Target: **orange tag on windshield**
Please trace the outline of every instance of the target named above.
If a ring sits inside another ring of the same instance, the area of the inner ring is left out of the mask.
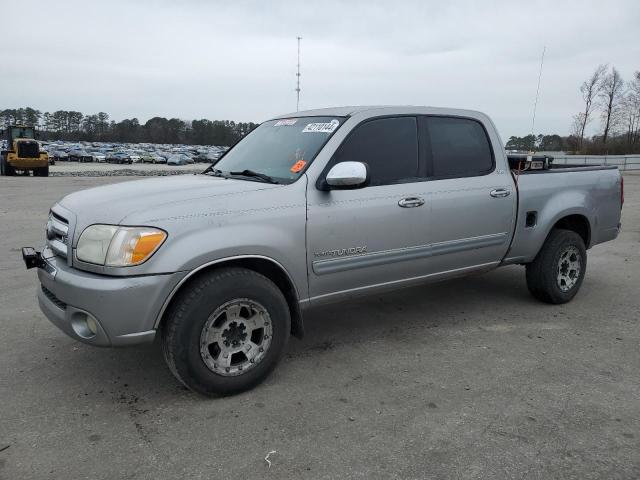
[[[301,171],[304,167],[306,165],[306,161],[302,160],[298,160],[291,168],[290,171],[293,173],[297,173]]]

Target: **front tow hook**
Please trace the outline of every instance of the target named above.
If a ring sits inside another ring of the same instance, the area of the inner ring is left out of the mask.
[[[38,267],[43,267],[45,263],[42,257],[40,252],[31,247],[22,247],[22,257],[26,267],[26,269],[30,269]]]

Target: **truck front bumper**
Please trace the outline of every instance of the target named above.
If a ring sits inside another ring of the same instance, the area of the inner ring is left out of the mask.
[[[79,341],[97,346],[125,346],[153,341],[156,333],[155,326],[159,314],[170,293],[184,276],[184,272],[166,274],[129,277],[112,277],[85,272],[68,266],[64,260],[54,256],[46,257],[47,253],[43,252],[38,268],[38,276],[41,284],[37,296],[40,308],[47,318],[69,336]]]

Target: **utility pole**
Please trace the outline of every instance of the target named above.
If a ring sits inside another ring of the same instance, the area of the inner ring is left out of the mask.
[[[297,94],[296,111],[299,111],[300,90],[300,42],[302,38],[302,37],[298,36],[297,39],[297,74],[296,72],[297,80],[297,85],[295,90]]]
[[[534,132],[535,122],[536,113],[538,100],[542,73],[544,58],[546,50],[546,44],[543,48],[541,59],[537,88],[536,93],[533,110],[532,123],[531,133],[534,138],[535,143],[535,136]]]

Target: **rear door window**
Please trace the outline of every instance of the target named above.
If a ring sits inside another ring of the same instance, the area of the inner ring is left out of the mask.
[[[447,178],[466,177],[484,175],[494,170],[494,158],[490,143],[484,128],[478,121],[464,118],[431,116],[426,118],[425,124],[427,131],[425,136],[430,147],[431,156],[430,161],[430,177],[437,178]]]

